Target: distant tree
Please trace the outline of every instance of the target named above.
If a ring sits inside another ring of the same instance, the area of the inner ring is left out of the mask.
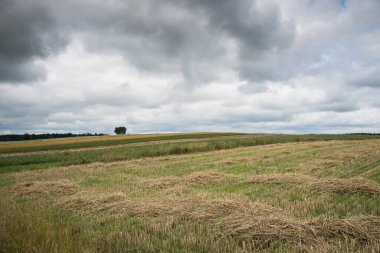
[[[114,131],[117,135],[126,134],[127,128],[123,126],[119,126],[121,127],[115,127],[115,130]]]
[[[32,138],[32,136],[30,134],[26,133],[25,133],[23,137],[25,141],[26,140],[31,140]]]

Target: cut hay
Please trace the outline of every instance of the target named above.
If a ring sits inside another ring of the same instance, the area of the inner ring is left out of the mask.
[[[348,194],[355,194],[369,196],[380,196],[380,185],[372,181],[362,178],[357,177],[355,178],[342,179],[340,178],[322,178],[320,179],[305,175],[292,173],[286,173],[282,174],[278,174],[260,175],[253,177],[248,181],[252,183],[269,184],[289,184],[301,186],[307,186],[317,190],[321,192],[329,193]]]
[[[164,177],[153,179],[144,180],[143,183],[148,186],[153,187],[161,188],[166,187],[177,185],[190,185],[203,184],[219,182],[226,181],[234,176],[223,173],[210,171],[206,172],[197,172],[183,177],[173,176]]]
[[[121,203],[126,199],[125,194],[118,192],[110,194],[105,194],[95,197],[71,197],[58,204],[60,206],[66,208],[72,209],[78,211],[82,215],[87,215],[99,213],[114,209],[115,208],[119,208]]]
[[[315,179],[309,176],[300,174],[290,173],[286,173],[282,174],[270,174],[258,175],[253,177],[248,181],[252,183],[269,184],[289,184],[300,185],[313,181],[313,183]]]
[[[20,184],[13,188],[12,191],[15,195],[20,196],[28,196],[32,197],[37,196],[44,194],[67,195],[73,195],[76,191],[76,186],[72,182],[65,180],[59,180],[57,181],[34,181]]]
[[[348,239],[356,240],[363,244],[380,244],[380,218],[372,216],[351,217],[344,219],[320,219],[312,221],[305,221],[298,219],[281,209],[259,203],[251,202],[247,198],[238,196],[214,198],[206,196],[198,196],[182,198],[172,196],[165,199],[131,199],[121,193],[116,193],[92,198],[73,199],[60,204],[65,207],[74,209],[82,215],[89,215],[101,212],[117,215],[128,214],[142,217],[159,218],[159,220],[169,220],[176,223],[182,223],[188,221],[199,221],[220,228],[221,234],[215,235],[221,239],[228,237],[234,238],[241,244],[256,249],[264,249],[274,245],[280,245],[284,243],[300,246],[305,246],[309,247],[317,245],[323,242],[327,244],[333,241],[338,243]]]
[[[354,238],[361,241],[376,241],[380,243],[380,218],[375,216],[358,216],[356,217],[350,217],[343,219],[322,219],[312,222],[307,223],[315,230],[317,236],[333,239],[339,237],[349,237]]]
[[[318,180],[311,185],[323,192],[328,192],[344,194],[356,194],[370,196],[380,196],[380,185],[379,185],[372,181],[362,178],[338,179],[340,178],[330,178]]]
[[[228,159],[218,160],[211,163],[209,164],[216,166],[223,166],[228,165],[226,166],[234,165],[247,164],[259,161],[259,159],[255,157],[251,157],[249,158],[238,158]]]
[[[188,176],[185,177],[185,181],[190,184],[204,184],[212,182],[218,182],[223,181],[232,176],[230,176],[226,174],[218,172],[214,172],[210,171],[212,172],[201,172],[193,173]]]
[[[173,176],[167,176],[169,177],[164,177],[153,179],[148,179],[143,181],[143,185],[146,185],[150,187],[162,188],[171,186],[179,184],[180,180],[181,182],[181,177]]]

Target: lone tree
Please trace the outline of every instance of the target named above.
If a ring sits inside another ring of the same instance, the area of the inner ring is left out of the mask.
[[[114,131],[117,135],[126,134],[127,128],[123,126],[119,126],[121,127],[115,127],[115,130]]]

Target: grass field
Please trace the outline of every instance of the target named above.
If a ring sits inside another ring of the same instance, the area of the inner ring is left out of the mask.
[[[197,133],[174,143],[166,138],[152,144],[143,137],[141,145],[106,147],[82,150],[67,146],[67,150],[49,149],[36,145],[30,154],[11,154],[20,151],[22,145],[15,149],[4,150],[4,156],[0,156],[0,252],[380,252],[380,139],[374,136],[320,135],[257,135],[222,138],[217,134],[200,141]]]
[[[122,144],[127,144],[141,142],[168,140],[183,139],[205,138],[226,136],[243,135],[239,133],[214,133],[200,132],[198,133],[176,133],[154,134],[123,135],[113,136],[83,137],[50,139],[27,141],[22,141],[6,142],[0,143],[0,153],[24,152],[27,151],[60,150],[78,148],[82,148],[119,145]]]

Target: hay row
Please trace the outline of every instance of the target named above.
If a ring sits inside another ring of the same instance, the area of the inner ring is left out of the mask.
[[[218,237],[222,238],[229,237],[237,239],[241,245],[250,245],[256,249],[264,249],[271,246],[286,243],[300,246],[304,245],[308,246],[335,241],[343,241],[347,239],[357,240],[364,244],[380,244],[380,218],[373,216],[360,216],[341,219],[321,219],[310,221],[303,221],[282,210],[264,204],[251,202],[246,198],[239,196],[219,198],[211,198],[207,196],[198,196],[182,198],[176,197],[170,197],[166,199],[131,199],[122,193],[115,193],[97,197],[81,198],[70,198],[59,204],[66,208],[70,208],[82,215],[91,215],[106,212],[111,215],[130,214],[145,217],[174,220],[178,222],[195,221],[203,222],[210,225],[219,227],[222,232]]]
[[[362,178],[351,178],[347,179],[333,178],[323,178],[319,179],[306,175],[291,173],[286,173],[282,174],[256,175],[247,181],[251,183],[268,184],[288,184],[300,186],[308,186],[321,192],[345,194],[356,194],[370,196],[380,196],[380,185],[372,181]],[[142,181],[143,184],[148,186],[161,188],[176,185],[190,185],[203,184],[226,181],[235,178],[233,175],[217,172],[210,171],[206,172],[197,172],[183,177],[173,176],[163,177],[156,179],[150,179]],[[38,195],[42,193],[51,193],[61,195],[69,195],[76,192],[76,187],[72,182],[65,180],[59,180],[57,181],[34,181],[18,185],[12,190],[16,195],[25,196]]]
[[[344,179],[338,178],[322,178],[320,179],[305,175],[293,173],[286,173],[282,174],[272,174],[260,175],[252,177],[248,182],[254,183],[267,184],[288,184],[302,186],[307,186],[317,190],[321,192],[331,193],[348,194],[356,194],[368,196],[380,196],[380,185],[372,181],[362,178],[357,177],[353,178]]]
[[[207,172],[198,172],[182,177],[176,176],[160,177],[162,178],[144,180],[142,183],[147,186],[161,188],[176,185],[188,185],[203,184],[217,182],[221,182],[226,181],[234,177],[224,173],[209,171]]]
[[[67,180],[59,180],[57,181],[34,181],[20,184],[13,188],[12,191],[16,196],[20,196],[37,197],[43,194],[67,195],[76,194],[76,185],[71,182]]]

